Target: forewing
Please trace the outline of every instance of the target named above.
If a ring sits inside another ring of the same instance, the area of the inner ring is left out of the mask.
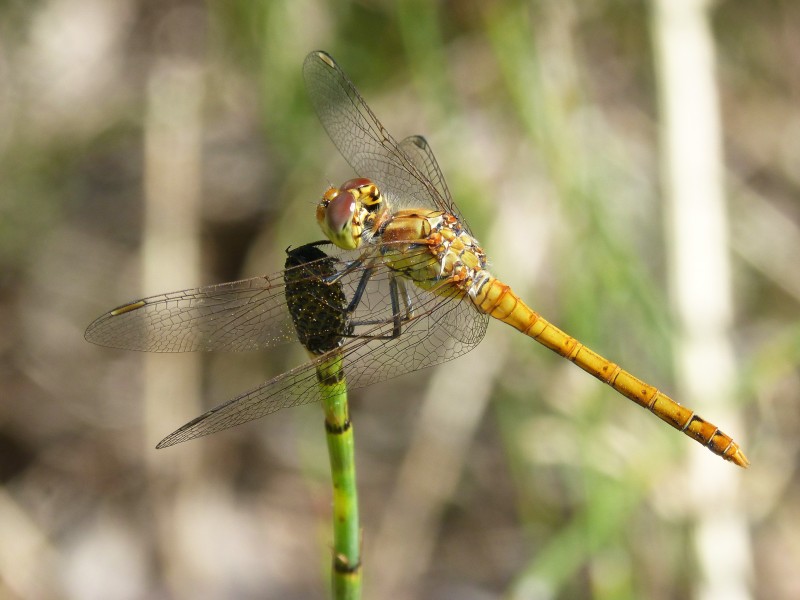
[[[152,352],[225,351],[247,351],[274,346],[298,339],[287,308],[285,292],[286,270],[271,275],[152,296],[117,308],[103,315],[90,324],[85,333],[85,338],[92,343],[115,348]],[[358,255],[354,252],[340,252],[337,257],[326,259],[333,261],[331,269],[343,269]],[[353,269],[353,277],[357,276],[358,269]]]
[[[412,135],[400,142],[400,148],[411,160],[420,173],[424,175],[436,189],[446,208],[446,212],[456,216],[469,233],[470,231],[465,219],[453,200],[440,167],[426,138],[420,135]]]
[[[310,99],[327,133],[342,155],[360,176],[372,179],[395,204],[404,207],[424,207],[440,210],[460,216],[451,199],[441,193],[442,187],[435,185],[428,177],[429,171],[420,169],[421,164],[406,153],[383,126],[362,98],[348,77],[328,54],[322,51],[316,51],[309,54],[304,63],[303,71]],[[443,184],[443,179],[437,165],[437,176]]]
[[[146,298],[110,311],[91,323],[84,334],[88,341],[104,346],[124,349],[155,352],[178,352],[219,350],[242,351],[272,346],[293,339],[294,331],[285,306],[282,274],[274,275],[168,293]]]

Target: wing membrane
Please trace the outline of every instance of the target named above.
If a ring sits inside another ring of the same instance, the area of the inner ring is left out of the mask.
[[[452,290],[445,298],[429,293],[416,294],[412,301],[415,309],[412,317],[403,319],[401,336],[389,340],[376,338],[391,332],[393,324],[390,318],[361,332],[362,336],[305,364],[280,375],[258,387],[214,408],[186,424],[165,438],[157,445],[162,448],[220,431],[265,416],[283,408],[301,405],[321,400],[323,392],[318,384],[316,367],[339,353],[343,358],[345,378],[350,388],[362,387],[420,369],[451,360],[473,349],[484,337],[489,317],[480,313],[468,302],[464,302],[462,294]]]
[[[370,109],[348,77],[328,54],[322,51],[316,51],[309,54],[305,60],[303,70],[310,99],[327,133],[342,155],[360,176],[373,179],[394,204],[405,207],[424,207],[442,210],[463,219],[459,210],[447,193],[442,194],[442,186],[436,185],[429,179],[431,171],[419,168],[424,165],[408,155],[409,146],[399,146]],[[409,140],[422,140],[424,147],[423,151],[432,159],[436,176],[443,186],[444,180],[424,137],[412,136]]]
[[[177,352],[223,350],[236,351],[252,350],[282,343],[295,339],[292,324],[285,306],[282,274],[278,274],[152,296],[110,311],[91,323],[85,333],[86,340],[99,345],[123,349],[156,352]]]
[[[266,276],[168,293],[150,297],[119,307],[103,315],[90,324],[85,333],[86,340],[103,346],[132,350],[156,352],[220,351],[249,351],[297,341],[297,333],[291,320],[286,302],[286,273],[297,272],[296,267]],[[351,252],[340,252],[338,256],[326,258],[334,272],[346,273],[339,280],[348,303],[352,300],[366,270],[370,271],[370,282],[350,320],[354,323],[354,336],[360,334],[368,326],[358,324],[394,323],[388,280],[394,275],[386,264]],[[407,253],[408,268],[420,267],[433,259],[427,249],[421,248]],[[429,293],[409,283],[406,288],[417,304],[427,303]],[[351,265],[355,256],[361,263],[357,268]],[[304,270],[299,280],[310,277]]]

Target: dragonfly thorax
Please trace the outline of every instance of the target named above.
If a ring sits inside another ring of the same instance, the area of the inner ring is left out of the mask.
[[[316,216],[319,225],[326,237],[338,247],[349,250],[360,247],[366,234],[372,234],[379,225],[382,216],[386,211],[384,198],[379,189],[371,180],[364,178],[356,178],[346,182],[338,188],[330,187],[324,194],[317,207]]]
[[[394,270],[424,289],[443,292],[455,288],[474,297],[490,276],[487,270],[486,255],[475,238],[470,235],[453,215],[437,210],[419,208],[400,210],[394,213],[379,230],[382,260]]]

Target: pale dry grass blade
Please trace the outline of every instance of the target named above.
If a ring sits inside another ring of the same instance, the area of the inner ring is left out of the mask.
[[[663,176],[667,206],[667,242],[671,289],[680,328],[675,349],[681,399],[724,424],[741,439],[741,420],[737,420],[731,399],[735,389],[736,368],[730,336],[733,316],[727,209],[723,188],[724,170],[718,95],[715,80],[715,50],[709,19],[710,4],[704,0],[661,0],[656,3],[652,20],[661,115],[660,126]],[[705,453],[691,452],[688,485],[695,520],[693,534],[699,569],[694,597],[705,599],[718,598],[745,600],[752,597],[749,582],[752,571],[752,552],[747,524],[740,507],[739,486],[742,473],[734,468],[723,469]]]
[[[149,75],[145,123],[145,214],[142,255],[143,269],[143,288],[149,292],[174,288],[180,282],[195,284],[200,281],[200,201],[202,121],[201,110],[204,91],[203,72],[197,63],[177,58],[166,58],[154,65]],[[171,359],[160,354],[145,354],[144,359],[144,454],[152,503],[155,508],[155,529],[159,546],[169,549],[164,553],[166,584],[177,597],[194,590],[192,581],[209,577],[192,568],[191,552],[185,547],[188,537],[179,527],[185,503],[198,488],[203,446],[196,445],[185,451],[156,452],[154,443],[188,416],[201,413],[201,357],[194,352]]]

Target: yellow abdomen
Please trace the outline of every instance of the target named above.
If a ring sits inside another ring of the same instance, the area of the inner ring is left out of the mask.
[[[526,305],[510,288],[493,277],[489,276],[471,300],[479,310],[512,326],[558,354],[573,362],[581,368],[639,405],[647,409],[670,425],[704,445],[716,454],[742,467],[747,467],[750,463],[740,448],[731,437],[652,386],[640,380],[614,363],[596,353],[546,320]]]

